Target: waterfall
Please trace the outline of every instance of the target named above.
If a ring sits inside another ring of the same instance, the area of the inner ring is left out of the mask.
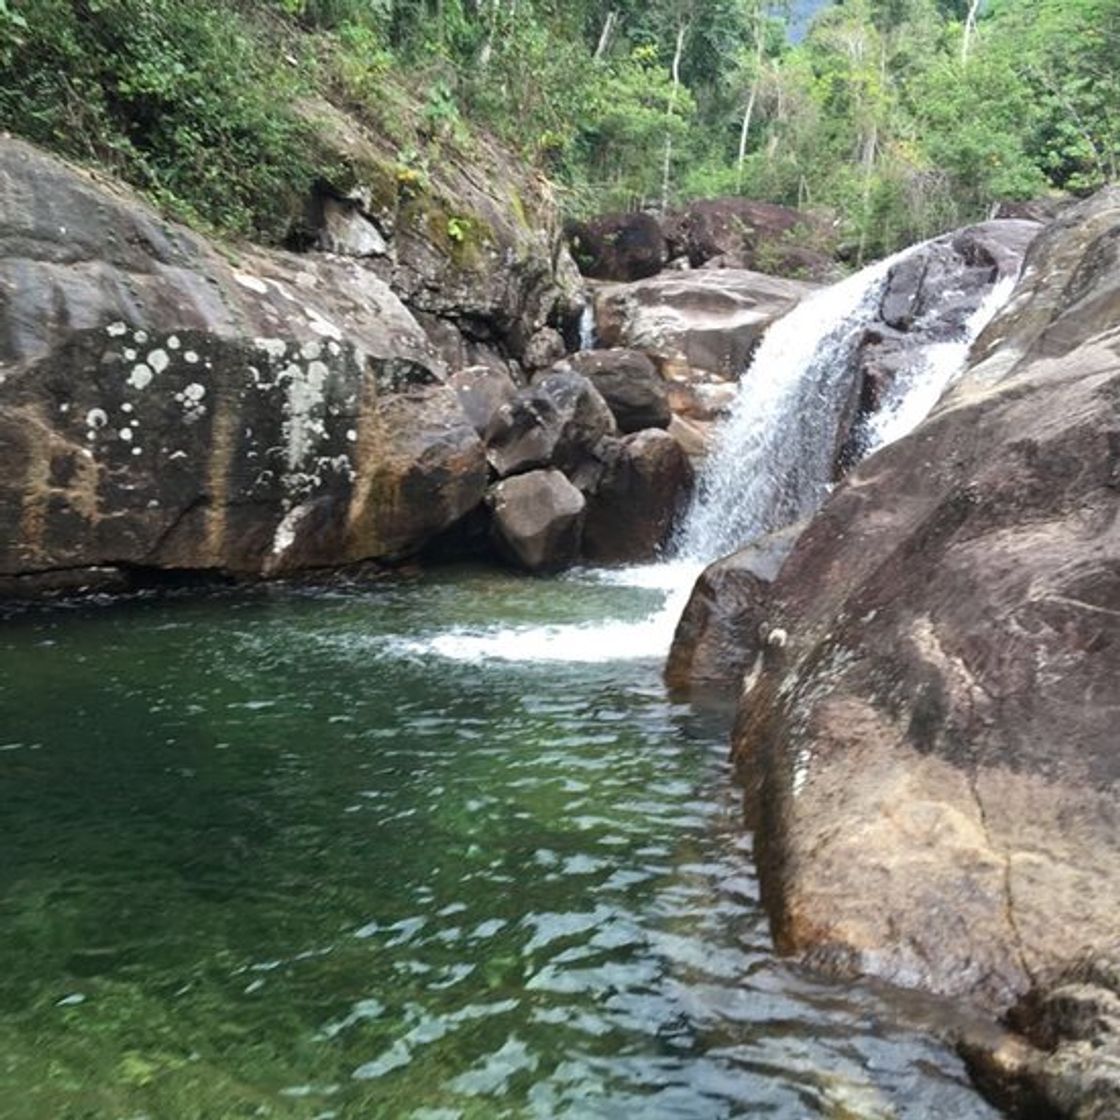
[[[597,348],[595,315],[593,298],[588,296],[581,311],[578,325],[579,349],[583,351]]]
[[[916,251],[920,245],[874,264],[836,284],[813,293],[768,329],[742,381],[730,415],[717,433],[717,443],[702,467],[694,499],[677,534],[677,553],[708,562],[733,551],[766,532],[793,523],[818,508],[829,492],[840,412],[848,391],[847,377],[850,361],[865,328],[874,320],[891,267]]]
[[[830,491],[841,422],[850,397],[854,353],[867,327],[875,322],[891,268],[925,246],[921,244],[875,264],[834,285],[815,292],[769,328],[743,378],[730,416],[716,433],[717,444],[704,465],[694,500],[679,530],[672,555],[662,563],[612,570],[577,570],[562,578],[600,589],[604,584],[659,593],[660,605],[642,618],[603,618],[592,622],[445,628],[441,632],[402,643],[399,650],[413,657],[434,655],[454,660],[537,662],[603,662],[664,657],[695,580],[706,565],[764,533],[800,520],[818,509]],[[998,282],[955,340],[914,347],[912,363],[898,373],[881,407],[863,426],[864,445],[870,452],[905,435],[925,417],[946,388],[965,367],[971,343],[1009,297],[1014,280]],[[580,323],[582,335],[592,344],[593,315],[587,307]]]

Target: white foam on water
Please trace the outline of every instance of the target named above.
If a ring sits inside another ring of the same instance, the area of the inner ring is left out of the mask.
[[[569,574],[569,581],[662,591],[664,595],[662,605],[639,620],[612,620],[562,624],[498,626],[478,628],[455,627],[425,638],[392,640],[389,647],[401,654],[421,657],[435,655],[449,660],[482,664],[488,661],[527,663],[598,663],[663,659],[668,651],[679,618],[702,566],[694,562],[673,561],[615,569],[585,569]]]

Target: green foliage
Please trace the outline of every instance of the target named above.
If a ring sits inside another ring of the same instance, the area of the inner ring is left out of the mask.
[[[73,157],[100,162],[141,187],[174,212],[213,226],[269,240],[281,238],[313,175],[313,137],[289,106],[301,88],[297,70],[253,37],[225,5],[198,0],[11,0],[2,18],[19,27],[20,37],[8,60],[0,90],[0,125]]]
[[[1120,0],[989,0],[966,39],[967,0],[849,0],[822,8],[802,43],[789,43],[779,0],[432,0],[0,0],[0,125],[74,157],[101,163],[132,181],[175,213],[228,231],[281,240],[312,180],[331,177],[299,100],[317,94],[357,114],[399,152],[398,186],[405,195],[427,190],[431,168],[453,153],[470,153],[493,132],[561,186],[570,211],[653,205],[661,200],[666,157],[672,198],[735,192],[837,215],[857,260],[987,213],[993,201],[1060,190],[1088,191],[1120,173]]]

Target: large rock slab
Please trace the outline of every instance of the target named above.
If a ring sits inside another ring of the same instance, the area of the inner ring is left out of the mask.
[[[974,364],[919,429],[865,461],[836,491],[799,540],[772,589],[772,621],[789,633],[786,647],[767,653],[762,671],[742,702],[734,755],[748,786],[764,892],[779,947],[823,964],[1006,1009],[1030,987],[1033,978],[1113,939],[1120,906],[1120,760],[1115,722],[1120,676],[1120,347],[1120,191],[1112,188],[1069,212],[1035,241],[1015,296],[974,347]]]
[[[771,587],[804,526],[798,525],[767,535],[740,550],[709,565],[698,578],[675,632],[664,674],[667,686],[684,693],[695,688],[725,691],[734,694],[741,688],[746,674],[767,648]]]
[[[602,284],[593,292],[596,328],[600,346],[639,350],[650,356],[664,376],[689,379],[699,371],[732,380],[744,370],[763,333],[772,322],[795,306],[812,288],[804,283],[742,270],[726,270],[714,272],[674,272],[629,284]]]
[[[0,140],[0,351],[0,578],[93,567],[202,568],[257,575],[412,552],[480,501],[487,483],[484,451],[422,330],[390,289],[356,260],[242,250],[234,264],[196,235],[162,220],[134,197],[16,140]]]

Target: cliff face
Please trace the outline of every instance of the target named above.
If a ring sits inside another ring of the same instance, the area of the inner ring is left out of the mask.
[[[19,141],[2,139],[0,153],[0,581],[7,590],[34,590],[37,582],[86,583],[131,568],[187,568],[260,575],[409,554],[481,503],[488,477],[484,446],[446,378],[451,367],[481,359],[508,376],[519,354],[551,316],[565,314],[571,288],[559,237],[501,210],[500,200],[463,178],[457,229],[464,243],[447,240],[448,215],[429,200],[396,198],[376,225],[371,191],[321,201],[321,243],[335,251],[296,253],[221,249],[183,227],[167,223],[133,195]],[[373,167],[374,149],[357,132],[338,139],[355,167]]]
[[[773,586],[767,621],[788,633],[785,648],[772,647],[742,700],[734,750],[755,819],[764,888],[779,945],[827,966],[981,1001],[1003,1011],[1036,981],[1084,949],[1101,950],[1114,936],[1120,905],[1120,761],[1115,730],[1120,658],[1120,190],[1108,190],[1071,211],[1037,238],[1012,301],[978,341],[969,370],[918,430],[865,461],[836,491],[799,540]]]

